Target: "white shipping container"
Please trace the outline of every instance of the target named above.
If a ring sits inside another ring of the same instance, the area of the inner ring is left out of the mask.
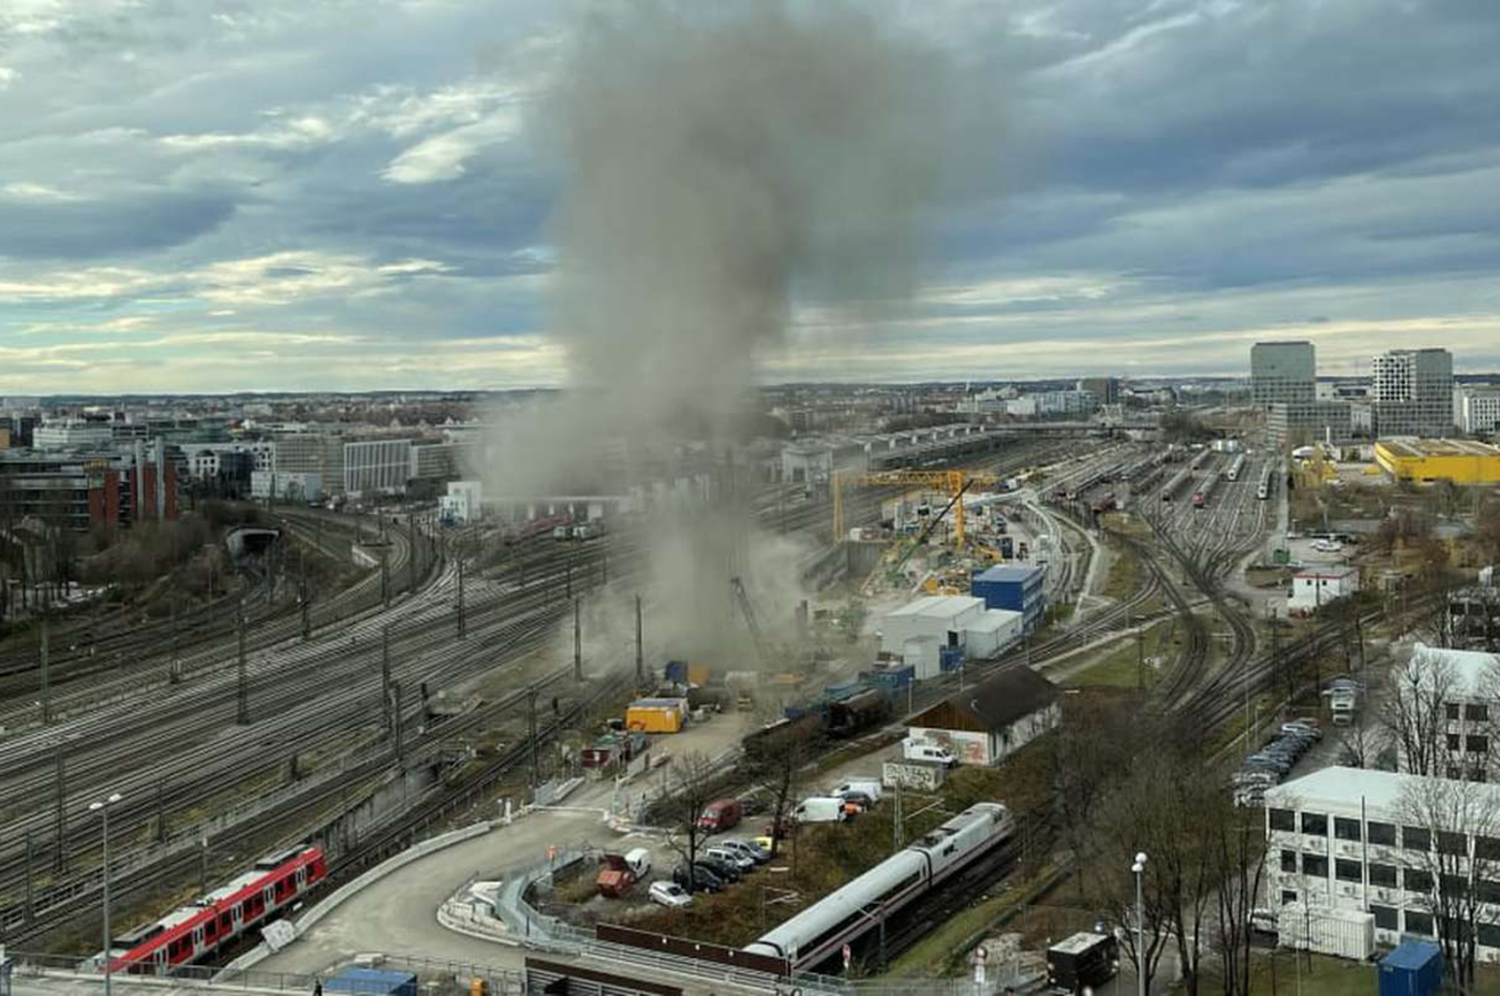
[[[1375,930],[1373,914],[1358,911],[1291,903],[1278,908],[1278,942],[1280,946],[1359,961],[1371,959],[1375,950]]]

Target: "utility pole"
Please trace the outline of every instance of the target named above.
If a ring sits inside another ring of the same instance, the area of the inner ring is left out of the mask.
[[[169,681],[173,684],[180,683],[181,679],[179,652],[179,633],[176,597],[171,600],[171,650],[169,672]]]
[[[237,724],[242,726],[251,724],[248,695],[248,682],[246,648],[246,625],[243,596],[238,603],[238,678],[237,709]]]
[[[893,785],[892,816],[893,824],[892,854],[899,852],[904,845],[904,818],[902,801],[902,782],[901,778],[895,778]]]
[[[571,570],[571,563],[565,565],[565,599],[572,600]]]
[[[408,517],[408,590],[415,593],[417,586],[417,561],[418,557],[416,515],[411,513]]]
[[[392,683],[392,693],[394,708],[395,748],[395,756],[398,763],[403,759],[404,753],[402,718],[401,712],[402,698],[402,688],[400,684]]]
[[[466,636],[465,604],[464,585],[464,558],[461,551],[457,551],[458,578],[457,593],[457,623],[458,637],[463,640]]]
[[[394,739],[395,733],[395,718],[392,712],[392,680],[390,662],[390,650],[389,639],[390,627],[388,623],[382,627],[382,699],[387,718],[388,731]]]
[[[540,784],[539,756],[539,750],[537,730],[536,705],[538,690],[534,684],[528,688],[527,696],[528,708],[528,729],[529,735],[532,781],[533,786]]]
[[[40,671],[41,693],[42,719],[44,725],[50,724],[52,719],[50,694],[49,643],[49,626],[48,615],[44,609],[41,618],[40,641]]]
[[[381,582],[382,600],[384,607],[388,608],[390,604],[390,592],[388,558],[388,552],[386,548],[382,546],[381,553]]]
[[[65,818],[66,786],[65,767],[63,746],[60,742],[55,749],[56,787],[56,830],[57,848],[54,865],[56,873],[66,872],[67,859],[65,832],[66,827]]]
[[[643,623],[642,610],[642,598],[638,593],[635,598],[636,620],[636,643],[635,647],[636,655],[635,659],[637,688],[644,687]]]
[[[24,923],[30,924],[34,916],[34,880],[33,876],[34,858],[34,853],[32,832],[28,829],[25,834],[25,890]]]
[[[310,612],[310,589],[304,568],[300,582],[300,609],[302,638],[304,642],[309,641],[311,637]]]
[[[574,678],[575,682],[581,683],[583,679],[581,645],[581,600],[573,600]]]
[[[156,814],[157,832],[156,836],[159,843],[165,843],[167,839],[166,819],[164,793],[164,783],[159,779],[156,788]]]

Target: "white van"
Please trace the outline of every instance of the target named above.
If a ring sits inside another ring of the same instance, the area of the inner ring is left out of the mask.
[[[652,862],[650,852],[644,848],[636,848],[627,852],[624,856],[625,863],[630,870],[636,881],[644,880],[652,871]]]
[[[790,819],[797,823],[815,823],[838,822],[845,818],[844,803],[842,799],[831,797],[811,797],[802,801],[789,815]]]
[[[855,792],[864,794],[873,802],[879,802],[882,797],[882,788],[881,783],[878,779],[868,778],[857,778],[847,780],[829,791],[830,796],[842,797],[847,793]]]
[[[908,738],[903,741],[903,756],[905,760],[938,763],[950,767],[957,766],[957,760],[949,750],[941,746],[927,741],[914,738]]]

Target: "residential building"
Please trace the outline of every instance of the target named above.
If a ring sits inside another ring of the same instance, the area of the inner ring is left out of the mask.
[[[1396,479],[1424,483],[1447,481],[1457,485],[1491,485],[1500,483],[1500,447],[1469,440],[1394,437],[1378,440],[1374,449],[1376,462]]]
[[[1061,723],[1060,691],[1048,680],[1031,668],[1017,667],[1006,669],[967,690],[960,692],[912,717],[908,726],[908,737],[944,746],[962,763],[977,765],[997,765],[1025,745]]]
[[[1439,437],[1450,435],[1453,427],[1453,388],[1452,355],[1445,348],[1426,348],[1415,350],[1394,350],[1374,356],[1372,363],[1371,401],[1376,433],[1380,437],[1409,435]]]
[[[1495,434],[1500,425],[1500,387],[1487,386],[1483,387],[1462,386],[1454,390],[1454,420],[1459,429],[1466,434],[1487,436]]]
[[[1332,766],[1265,790],[1267,838],[1267,893],[1277,904],[1306,903],[1308,917],[1329,910],[1368,912],[1374,916],[1377,943],[1394,946],[1406,935],[1434,938],[1441,928],[1475,931],[1478,957],[1487,962],[1500,958],[1500,785],[1442,781],[1409,774]],[[1472,921],[1438,923],[1438,918],[1464,908],[1471,910]],[[1444,811],[1463,815],[1463,819],[1440,819]],[[1457,901],[1459,895],[1478,897],[1474,904]]]
[[[1359,570],[1353,567],[1322,567],[1300,571],[1295,574],[1288,602],[1288,609],[1291,614],[1298,615],[1310,614],[1336,599],[1351,596],[1359,591]]]
[[[1316,366],[1314,345],[1307,341],[1255,343],[1251,349],[1251,392],[1253,404],[1258,406],[1310,404],[1316,400]]]

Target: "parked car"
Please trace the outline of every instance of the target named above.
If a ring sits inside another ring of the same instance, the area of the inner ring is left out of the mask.
[[[1278,918],[1277,913],[1274,909],[1264,908],[1256,908],[1251,911],[1249,918],[1249,924],[1252,931],[1267,934],[1276,934],[1278,930]]]
[[[1284,723],[1280,729],[1285,733],[1289,733],[1293,735],[1310,737],[1314,740],[1321,740],[1323,736],[1321,729],[1308,724],[1304,721],[1300,720]]]
[[[720,841],[718,846],[731,848],[758,863],[764,863],[769,861],[771,857],[769,851],[752,842],[737,838],[732,838]]]
[[[883,789],[879,779],[869,778],[859,778],[845,781],[828,792],[830,796],[846,797],[849,793],[856,793],[867,797],[872,804],[880,801],[883,794]]]
[[[769,804],[763,797],[751,795],[740,798],[739,802],[742,816],[752,816],[764,814],[769,809]]]
[[[651,901],[664,906],[678,908],[686,907],[692,905],[692,896],[683,887],[674,881],[659,880],[652,883],[649,890],[649,897]]]
[[[695,891],[719,892],[725,887],[726,882],[706,867],[699,865],[694,870]],[[689,883],[687,865],[678,865],[673,872],[672,879],[674,883],[686,889]]]
[[[727,863],[736,868],[738,872],[742,874],[751,870],[757,865],[754,858],[741,854],[738,850],[720,845],[716,845],[705,849],[702,853],[704,858]]]
[[[855,790],[834,793],[836,797],[841,798],[847,804],[853,804],[858,807],[858,811],[865,811],[873,807],[876,800],[863,791]]]
[[[705,853],[700,853],[695,864],[706,869],[724,881],[726,885],[737,883],[743,874],[736,862],[723,860],[710,856]]]

